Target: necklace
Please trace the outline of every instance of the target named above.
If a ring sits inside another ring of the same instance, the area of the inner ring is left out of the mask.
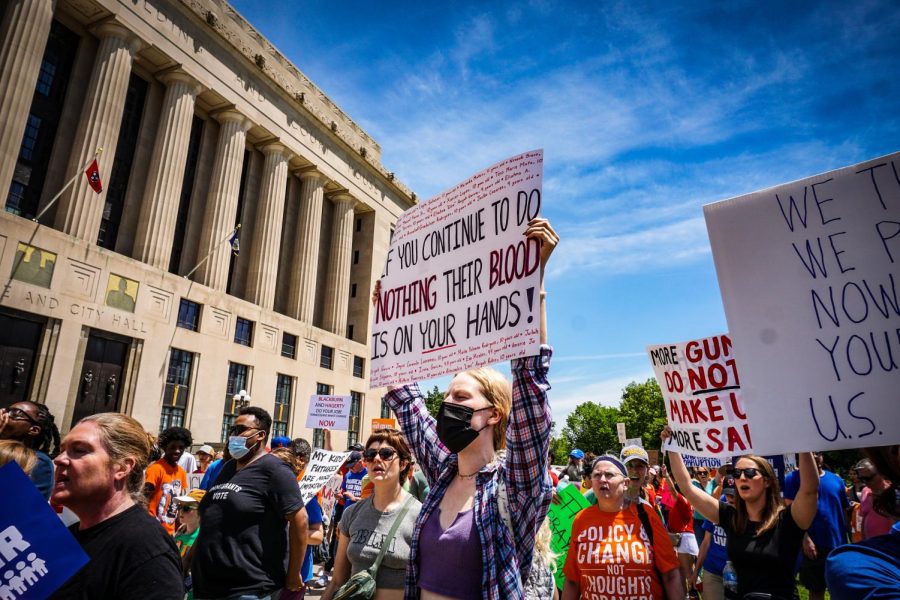
[[[479,470],[471,474],[463,474],[460,472],[458,472],[458,477],[462,479],[470,479],[475,477],[479,473],[481,469],[479,469]]]

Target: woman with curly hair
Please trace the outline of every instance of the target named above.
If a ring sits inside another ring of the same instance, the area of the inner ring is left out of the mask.
[[[52,415],[46,405],[28,401],[13,403],[9,408],[0,409],[0,439],[19,441],[36,453],[37,463],[31,472],[30,477],[44,497],[49,499],[53,484],[53,459],[58,451],[60,436]]]

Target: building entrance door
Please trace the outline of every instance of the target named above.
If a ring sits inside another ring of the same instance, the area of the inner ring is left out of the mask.
[[[37,350],[44,325],[43,321],[27,319],[0,313],[0,407],[6,407],[29,398],[31,384]]]
[[[120,410],[120,403],[123,374],[130,343],[111,336],[107,336],[92,330],[87,343],[78,391],[74,408],[71,426],[75,425],[80,419],[93,414],[105,412],[115,412]]]

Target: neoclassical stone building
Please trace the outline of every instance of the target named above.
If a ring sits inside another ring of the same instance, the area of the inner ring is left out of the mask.
[[[350,433],[335,432],[336,447],[369,434],[371,419],[385,416],[378,392],[368,390],[369,295],[387,251],[393,223],[416,197],[380,164],[380,146],[223,0],[6,0],[0,32],[0,184],[6,208],[0,216],[0,406],[26,398],[48,404],[64,431],[84,415],[113,409],[132,414],[151,432],[172,424],[189,426],[197,442],[219,442],[240,406],[240,389],[275,416],[275,433],[320,440],[322,433],[304,428],[309,396],[320,392],[354,396]],[[98,148],[102,193],[94,192],[83,173]],[[240,252],[235,255],[228,240],[238,224]],[[53,203],[53,198],[73,176],[75,182]]]

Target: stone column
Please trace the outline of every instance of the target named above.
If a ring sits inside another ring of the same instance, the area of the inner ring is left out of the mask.
[[[296,243],[294,247],[292,275],[290,285],[288,311],[291,317],[308,324],[312,324],[314,315],[316,292],[317,272],[325,178],[323,174],[316,171],[306,171],[300,175],[301,185],[299,218]]]
[[[158,77],[167,86],[141,206],[133,254],[134,258],[167,271],[171,254],[193,120],[195,99],[201,88],[198,83],[182,71],[170,71]]]
[[[263,308],[270,310],[274,307],[275,289],[278,271],[279,249],[283,222],[284,202],[287,184],[289,152],[281,143],[275,142],[262,147],[265,159],[262,182],[257,209],[251,256],[251,263],[247,280],[247,299]]]
[[[354,209],[355,201],[349,194],[341,194],[334,197],[334,214],[332,224],[332,235],[323,322],[323,328],[342,337],[346,337],[347,313],[349,301]]]
[[[0,188],[5,202],[16,164],[44,52],[51,27],[55,0],[11,0],[7,5],[0,31],[0,117]]]
[[[198,261],[210,255],[196,273],[195,280],[219,291],[225,291],[228,276],[230,249],[224,241],[230,232],[234,228],[246,140],[246,133],[252,124],[246,117],[234,110],[227,110],[215,116],[220,125],[213,170],[210,181],[197,257]]]
[[[56,215],[56,228],[90,243],[96,243],[113,164],[134,55],[143,44],[133,33],[115,22],[105,22],[94,30],[101,40],[96,56],[66,172],[68,178],[83,170],[98,147],[104,149],[98,160],[99,170],[103,184],[103,191],[98,195],[89,185],[86,177],[80,176],[61,198]]]

